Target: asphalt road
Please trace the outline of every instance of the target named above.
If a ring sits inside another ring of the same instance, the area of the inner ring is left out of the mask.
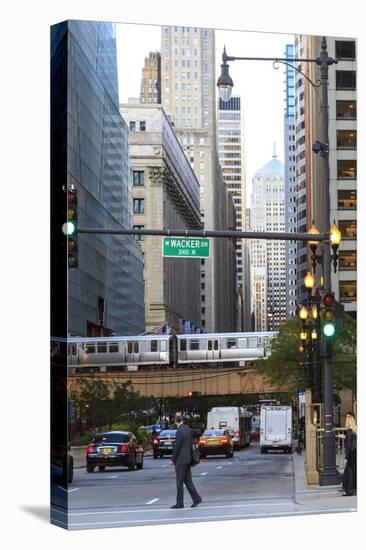
[[[124,468],[110,468],[102,472],[87,473],[85,469],[75,469],[73,482],[67,491],[68,495],[69,511],[68,516],[60,506],[52,505],[54,523],[61,525],[67,523],[69,529],[99,528],[154,524],[159,524],[246,518],[311,513],[294,502],[294,473],[292,455],[280,453],[260,454],[259,445],[253,445],[235,453],[233,458],[211,457],[201,460],[200,464],[192,469],[193,480],[203,500],[202,504],[194,509],[190,509],[191,501],[188,492],[185,492],[185,508],[177,510],[169,509],[176,499],[175,471],[168,458],[155,460],[150,456],[144,456],[144,470],[130,471]],[[67,490],[58,487],[60,492]]]

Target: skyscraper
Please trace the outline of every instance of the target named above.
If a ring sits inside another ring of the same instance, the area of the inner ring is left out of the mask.
[[[285,72],[284,131],[284,167],[285,213],[285,232],[296,232],[297,228],[296,211],[296,187],[295,168],[296,164],[295,149],[295,69],[289,65],[285,65]],[[296,311],[297,285],[297,245],[296,241],[285,241],[286,257],[286,308],[288,316],[294,316]],[[294,57],[294,44],[286,44],[285,57],[288,58]]]
[[[172,122],[177,136],[200,184],[201,206],[201,219],[206,229],[227,229],[227,206],[221,206],[225,197],[223,181],[217,151],[216,116],[215,39],[214,31],[192,27],[162,27],[161,47],[162,105]],[[232,330],[235,325],[235,312],[229,311],[224,316],[217,306],[220,301],[220,293],[223,287],[228,284],[226,269],[220,258],[229,245],[217,239],[213,239],[211,257],[201,261],[201,271],[202,291],[201,295],[202,317],[202,325],[207,331]],[[231,318],[230,326],[225,326],[225,318]],[[228,309],[232,300],[225,303]]]
[[[140,90],[140,103],[161,104],[161,54],[158,52],[150,52],[148,57],[145,58],[145,64],[142,70],[142,76]]]
[[[132,198],[129,182],[128,145],[128,129],[119,112],[115,31],[112,24],[98,22],[69,21],[52,26],[51,86],[51,103],[52,159],[51,190],[55,209],[62,209],[62,203],[66,201],[66,189],[75,188],[78,193],[78,217],[80,226],[126,228],[132,226]],[[144,330],[143,268],[141,251],[132,237],[106,235],[80,234],[78,238],[79,267],[67,271],[68,301],[68,333],[83,336],[118,334],[137,334]]]
[[[220,98],[218,101],[218,119],[219,141],[219,159],[223,173],[223,177],[227,190],[233,201],[235,207],[236,217],[236,230],[243,231],[243,219],[245,222],[245,209],[246,205],[245,196],[245,171],[243,159],[243,125],[241,104],[241,100],[240,96],[232,96],[227,102],[223,102]],[[236,273],[237,271],[236,283],[238,289],[243,283],[243,259],[242,242],[239,238],[236,242]]]
[[[281,322],[286,319],[285,250],[284,241],[274,240],[252,240],[250,244],[251,256],[253,298],[255,325],[253,329],[257,331],[268,330],[277,330]],[[276,232],[283,232],[285,225],[285,204],[283,164],[274,155],[272,160],[255,173],[253,180],[253,190],[251,204],[251,229],[255,231]]]

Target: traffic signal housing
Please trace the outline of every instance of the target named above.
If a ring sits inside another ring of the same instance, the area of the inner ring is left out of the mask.
[[[322,297],[321,325],[321,330],[325,341],[329,341],[335,336],[336,328],[336,319],[337,303],[334,296],[334,292],[326,292]]]
[[[69,269],[78,268],[78,243],[77,239],[78,229],[78,203],[77,190],[73,188],[67,190],[67,206],[66,219],[67,219],[62,228],[63,232],[68,240],[67,244],[68,256],[68,265]]]

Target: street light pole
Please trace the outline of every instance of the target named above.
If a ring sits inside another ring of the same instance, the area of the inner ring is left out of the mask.
[[[336,467],[334,422],[333,415],[333,343],[327,344],[327,352],[324,361],[324,464],[323,469],[320,473],[319,481],[321,486],[334,485],[339,484],[339,473]],[[336,61],[328,56],[326,38],[322,36],[321,47],[321,52],[316,64],[320,65],[322,96],[322,145],[320,153],[323,159],[323,232],[329,234],[330,230],[330,181],[329,158],[329,116],[328,93],[328,82],[329,66]],[[328,243],[323,248],[323,266],[324,288],[326,292],[331,291],[331,262],[330,247]]]
[[[271,61],[275,63],[284,63],[300,73],[310,82],[313,87],[318,87],[297,67],[290,64],[295,62],[308,63],[315,63],[320,66],[322,95],[322,143],[318,142],[314,143],[313,148],[314,153],[320,153],[323,158],[323,233],[329,236],[330,230],[330,191],[329,156],[329,132],[328,127],[329,123],[328,104],[328,82],[329,66],[339,61],[328,56],[326,38],[322,36],[320,56],[315,59],[238,57],[228,56],[225,49],[222,57],[221,74],[217,83],[220,92],[220,96],[223,101],[228,101],[234,84],[229,74],[228,61],[245,60]],[[325,430],[324,439],[324,468],[320,476],[320,485],[335,485],[339,483],[339,474],[336,468],[335,459],[335,439],[333,417],[333,350],[331,344],[327,344],[327,355],[324,360],[324,426]],[[330,244],[328,240],[323,248],[323,267],[324,287],[325,291],[331,291],[331,265]]]

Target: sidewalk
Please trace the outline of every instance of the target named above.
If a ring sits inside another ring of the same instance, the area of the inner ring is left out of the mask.
[[[317,485],[307,485],[304,466],[305,456],[304,450],[301,456],[294,451],[293,456],[295,495],[295,503],[317,509],[324,508],[332,511],[336,510],[353,511],[357,511],[357,496],[342,497],[342,484],[336,486],[324,487]]]

